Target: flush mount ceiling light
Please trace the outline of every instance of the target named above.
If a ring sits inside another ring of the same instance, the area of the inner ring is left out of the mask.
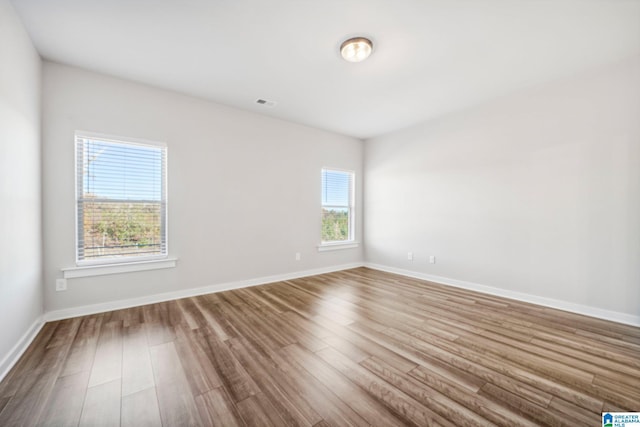
[[[372,51],[372,41],[363,37],[355,37],[344,41],[341,45],[340,50],[341,55],[346,61],[353,62],[360,62],[369,57]]]

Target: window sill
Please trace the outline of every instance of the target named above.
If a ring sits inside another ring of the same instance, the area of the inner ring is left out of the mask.
[[[359,243],[355,241],[347,241],[349,242],[325,243],[321,244],[317,247],[319,252],[328,251],[356,248],[359,247]]]
[[[62,269],[64,279],[114,274],[142,271],[171,268],[176,266],[177,258],[165,258],[167,259],[132,262],[113,264],[108,264],[72,267]]]

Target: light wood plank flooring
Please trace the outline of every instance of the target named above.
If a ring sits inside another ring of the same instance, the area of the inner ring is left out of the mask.
[[[351,270],[48,323],[0,386],[0,426],[160,426],[282,426],[405,425],[428,426],[464,426],[601,425],[601,411],[640,410],[640,328],[623,325],[367,269]]]

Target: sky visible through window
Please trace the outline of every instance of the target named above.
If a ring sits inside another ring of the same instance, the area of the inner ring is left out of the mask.
[[[97,140],[84,139],[84,174],[83,187],[84,197],[88,196],[101,199],[136,200],[158,201],[162,200],[162,148]]]

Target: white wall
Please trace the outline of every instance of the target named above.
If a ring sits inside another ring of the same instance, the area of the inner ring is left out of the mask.
[[[42,255],[41,230],[40,127],[40,99],[41,61],[11,4],[6,0],[0,0],[0,326],[0,378],[16,353],[14,346],[19,345],[24,334],[29,332],[42,313]]]
[[[324,268],[362,261],[362,248],[319,253],[316,247],[320,240],[320,171],[323,165],[355,170],[357,175],[358,239],[362,236],[361,223],[362,141],[226,107],[194,98],[45,61],[43,83],[43,167],[44,181],[45,308],[49,311],[287,273]],[[74,133],[80,130],[166,142],[168,146],[169,253],[179,259],[177,268],[69,280],[67,292],[55,292],[55,279],[61,276],[60,268],[74,266]],[[295,262],[295,252],[302,252],[302,261]]]
[[[365,255],[368,262],[418,273],[437,276],[624,314],[629,319],[640,320],[640,58],[633,59],[542,86],[459,113],[365,142]],[[429,255],[436,255],[436,264],[426,263]],[[407,251],[414,251],[414,262],[408,261]]]

